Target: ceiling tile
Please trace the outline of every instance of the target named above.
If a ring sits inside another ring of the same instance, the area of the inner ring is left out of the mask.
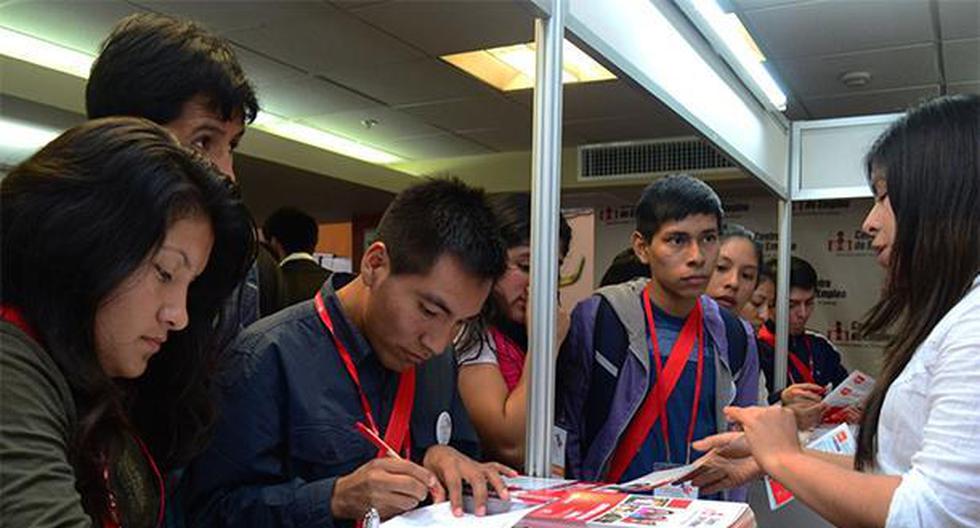
[[[921,85],[940,82],[936,48],[931,43],[913,46],[812,58],[772,61],[781,79],[788,84],[797,96],[805,98],[809,97],[856,93],[867,91],[889,89],[913,85]],[[850,71],[866,71],[872,75],[870,83],[864,88],[848,88],[839,79],[842,74]]]
[[[980,79],[980,39],[968,39],[970,40],[947,41],[943,42],[944,63],[946,72],[946,78],[948,83],[976,80]]]
[[[934,39],[928,1],[862,0],[828,0],[800,4],[786,5],[746,12],[743,21],[769,59],[784,59],[825,55],[928,42]]]
[[[400,105],[434,101],[453,98],[473,97],[487,95],[493,93],[493,89],[437,59],[426,58],[419,60],[391,64],[381,67],[366,64],[330,70],[322,75],[344,85],[354,87],[361,92],[391,105]]]
[[[980,36],[980,3],[975,0],[938,0],[938,4],[940,24],[943,38],[948,39],[975,38]]]
[[[308,78],[309,74],[304,71],[291,66],[268,58],[237,46],[232,47],[249,80],[261,97],[265,95],[274,96],[274,92],[269,89],[274,86],[304,78]]]
[[[654,96],[645,92],[622,81],[608,81],[570,85],[565,85],[563,93],[563,113],[565,120],[574,120],[634,116],[645,112],[656,111],[662,107]]]
[[[0,5],[0,18],[2,25],[29,34],[84,52],[95,55],[117,21],[125,16],[141,11],[122,1],[104,1],[87,2],[82,10],[77,1],[18,2],[10,2]]]
[[[413,48],[370,26],[343,10],[322,2],[278,2],[163,2],[153,5],[166,12],[198,20],[222,34],[237,44],[312,73],[320,73],[336,68],[355,66],[380,65],[417,59],[425,55]]]
[[[451,134],[439,134],[441,135],[420,137],[390,142],[385,145],[390,151],[407,159],[419,160],[457,157],[492,153],[492,150],[469,139]]]
[[[532,132],[530,128],[521,128],[512,130],[502,129],[473,130],[459,133],[459,135],[470,139],[495,150],[500,152],[519,151],[529,151],[532,147]]]
[[[812,117],[816,119],[885,113],[901,112],[926,99],[939,95],[939,85],[930,85],[896,90],[869,92],[858,94],[834,97],[819,97],[804,99],[806,106],[810,111]]]
[[[377,108],[381,106],[376,102],[361,96],[345,88],[337,86],[321,79],[310,77],[307,77],[272,85],[259,95],[269,95],[262,100],[263,109],[288,118],[303,118],[325,114],[330,114],[352,110]]]
[[[529,9],[520,2],[492,0],[477,1],[432,1],[422,2],[414,1],[392,2],[350,10],[352,14],[392,35],[419,47],[432,56],[439,56],[451,53],[533,41],[533,18]]]
[[[508,99],[500,97],[487,97],[476,99],[467,99],[446,101],[433,104],[406,106],[399,109],[426,122],[446,130],[459,131],[494,128],[530,128],[532,117],[530,108]]]
[[[432,126],[417,118],[393,109],[380,106],[373,108],[334,113],[308,117],[303,119],[305,123],[384,149],[388,143],[414,138],[435,136],[446,133],[445,131]],[[362,122],[367,119],[374,120],[378,123],[368,128]]]

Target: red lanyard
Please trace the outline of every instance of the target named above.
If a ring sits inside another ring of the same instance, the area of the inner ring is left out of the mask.
[[[816,384],[815,377],[814,356],[809,336],[803,335],[803,341],[804,345],[807,350],[809,357],[809,367],[795,354],[791,352],[787,355],[797,370],[802,376],[805,383]],[[797,383],[790,369],[787,370],[790,378],[793,383]]]
[[[156,526],[162,526],[165,508],[165,489],[162,474],[159,469],[147,446],[136,434],[132,434],[133,439],[137,442],[157,481],[159,497],[159,507]],[[28,323],[19,309],[9,305],[0,305],[0,319],[14,325],[40,344],[39,335],[32,325]],[[103,478],[109,495],[107,499],[109,510],[107,517],[103,522],[103,528],[121,528],[121,523],[119,517],[119,511],[115,496],[111,489],[109,462],[106,462],[103,467]]]
[[[671,459],[668,429],[667,403],[681,376],[696,343],[698,350],[695,389],[687,438],[688,460],[690,456],[690,445],[693,440],[699,405],[704,364],[704,336],[701,304],[699,300],[686,320],[677,339],[671,349],[670,355],[664,366],[661,356],[648,288],[643,291],[643,299],[657,375],[655,386],[648,392],[640,408],[628,427],[612,458],[606,480],[613,482],[619,481],[645,441],[655,421],[660,418],[661,428],[668,459]]]
[[[415,389],[415,368],[412,367],[401,373],[394,406],[384,436],[385,443],[397,452],[404,453],[406,458],[410,458],[409,422],[414,401]],[[319,316],[334,343],[340,357],[347,371],[357,390],[368,427],[377,435],[381,436],[368,401],[361,384],[358,373],[348,350],[338,337],[335,331],[331,316],[327,310],[321,293],[319,291],[313,300]],[[377,456],[382,458],[388,453],[383,449],[379,449]]]
[[[40,344],[41,340],[39,335],[36,331],[33,326],[28,323],[19,309],[10,305],[4,304],[0,306],[0,319],[9,323],[15,326]]]
[[[809,336],[804,336],[804,344],[809,354],[809,367],[796,355],[790,349],[788,356],[791,363],[802,376],[805,382],[815,384],[815,376],[814,357]],[[760,328],[758,338],[775,349],[775,336],[764,324]],[[791,384],[797,382],[789,365],[787,365],[787,373]]]

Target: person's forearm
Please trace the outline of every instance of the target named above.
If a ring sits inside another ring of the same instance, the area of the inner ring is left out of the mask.
[[[843,469],[850,470],[854,468],[854,459],[852,455],[846,455],[819,451],[811,449],[805,449],[804,452],[808,455],[833,464]]]
[[[523,467],[524,461],[526,426],[527,398],[527,386],[529,382],[529,374],[531,362],[531,357],[528,353],[519,382],[507,396],[504,402],[503,417],[499,447],[496,454],[499,461],[513,467]]]
[[[763,466],[767,473],[789,489],[798,498],[834,525],[846,527],[881,527],[885,525],[891,500],[895,490],[901,482],[901,477],[862,473],[840,466],[841,459],[826,459],[822,456],[815,456],[809,452],[799,452],[779,458]]]

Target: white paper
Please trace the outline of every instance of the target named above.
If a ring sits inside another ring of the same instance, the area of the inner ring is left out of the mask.
[[[529,513],[534,510],[535,506],[512,501],[508,512],[478,517],[472,514],[466,513],[461,517],[454,517],[449,502],[442,502],[407,512],[391,519],[381,524],[382,528],[446,527],[461,528],[511,528],[520,520]]]
[[[855,437],[856,429],[846,424],[838,424],[837,426],[820,434],[814,434],[815,439],[806,444],[807,448],[829,453],[847,455],[855,455],[857,446]],[[767,475],[764,480],[771,510],[776,510],[793,501],[792,495],[788,500],[777,500],[777,496],[784,496],[781,492],[775,489],[772,479]]]
[[[503,477],[503,481],[509,490],[538,490],[554,488],[562,485],[569,484],[576,481],[572,480],[551,478],[533,477],[521,475],[514,477]]]
[[[823,399],[823,403],[832,408],[837,407],[858,406],[862,405],[874,386],[875,382],[873,378],[862,372],[855,370],[848,377]]]
[[[693,463],[686,465],[652,472],[628,482],[607,486],[606,488],[629,493],[649,493],[656,489],[661,487],[683,479],[689,475],[706,461],[710,455],[705,455]]]

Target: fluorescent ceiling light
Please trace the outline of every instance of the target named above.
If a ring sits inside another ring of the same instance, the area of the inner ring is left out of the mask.
[[[24,122],[0,118],[0,144],[8,148],[22,150],[37,150],[48,143],[59,135],[58,131],[52,129],[40,127]]]
[[[716,0],[690,0],[690,3],[710,27],[715,34],[728,49],[734,58],[771,103],[781,111],[786,109],[786,95],[778,85],[764,65],[766,59],[736,14],[723,12]]]
[[[0,54],[35,64],[80,78],[88,78],[94,58],[90,55],[71,49],[6,28],[0,26]]]
[[[534,42],[447,55],[440,58],[499,90],[508,91],[526,89],[534,86],[536,57],[536,47]],[[615,75],[570,42],[565,40],[563,44],[563,68],[562,79],[564,84],[592,82],[616,79]]]
[[[405,160],[395,155],[341,136],[312,127],[266,112],[260,112],[252,126],[268,133],[301,143],[372,163],[381,164],[387,164]]]
[[[260,112],[252,125],[261,130],[277,136],[372,163],[383,164],[405,161],[402,158],[356,141],[265,112]],[[89,76],[94,57],[59,45],[0,26],[0,54],[85,79]],[[31,142],[42,136],[24,129],[23,137],[19,137],[14,128],[2,128],[4,145],[9,137],[13,141]],[[45,144],[58,134],[53,132],[46,140],[36,144],[35,148]],[[10,127],[27,125],[11,125]]]

